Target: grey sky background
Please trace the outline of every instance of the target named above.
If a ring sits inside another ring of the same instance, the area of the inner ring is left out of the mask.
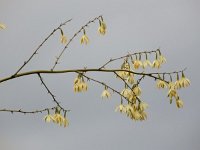
[[[167,63],[159,71],[170,71],[179,70],[187,67],[186,75],[191,81],[191,86],[180,91],[181,98],[184,100],[184,109],[178,110],[174,103],[171,106],[167,97],[167,91],[161,91],[155,88],[155,82],[147,79],[144,80],[141,85],[143,92],[142,99],[147,102],[150,106],[148,110],[148,117],[147,121],[141,122],[133,122],[122,114],[114,112],[115,107],[120,103],[120,99],[115,93],[110,101],[103,101],[100,96],[103,87],[91,82],[87,93],[79,94],[73,94],[73,80],[76,74],[54,75],[43,75],[44,79],[55,94],[65,107],[72,110],[68,115],[71,125],[67,128],[63,128],[53,124],[47,124],[42,119],[45,114],[31,115],[0,113],[0,150],[40,150],[44,149],[53,150],[79,149],[96,150],[120,150],[124,149],[155,150],[161,149],[164,150],[200,150],[200,127],[199,107],[200,103],[199,98],[199,75],[200,21],[200,1],[196,0],[170,0],[166,1],[160,0],[103,0],[99,1],[91,0],[86,0],[82,1],[78,0],[50,0],[36,0],[32,1],[28,0],[0,0],[0,22],[7,24],[7,30],[0,30],[0,78],[7,76],[15,72],[26,59],[31,55],[33,51],[48,34],[62,22],[71,18],[74,20],[63,28],[66,35],[70,37],[83,25],[89,20],[99,15],[103,15],[108,27],[108,33],[102,37],[97,34],[98,23],[90,25],[87,31],[90,41],[89,46],[83,46],[79,44],[80,35],[71,44],[67,53],[64,54],[56,69],[92,67],[99,67],[109,59],[141,50],[152,50],[160,47],[163,54],[167,59]],[[2,83],[0,86],[0,108],[8,108],[29,110],[54,106],[50,97],[41,85],[37,76],[29,76]],[[39,53],[23,71],[35,69],[50,69],[63,46],[59,42],[60,33],[58,32],[42,47]],[[123,88],[122,84],[110,75],[90,73],[90,75],[106,82],[119,90]],[[118,67],[121,62],[117,62],[113,67]]]

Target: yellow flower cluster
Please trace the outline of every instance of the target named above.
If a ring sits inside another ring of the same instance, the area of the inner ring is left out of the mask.
[[[69,122],[67,118],[66,117],[66,112],[65,112],[63,117],[61,114],[61,110],[58,108],[55,109],[55,114],[51,115],[48,110],[48,116],[47,114],[44,118],[45,122],[49,123],[50,122],[56,123],[57,124],[61,126],[64,125],[62,126],[67,127],[69,124]]]
[[[74,88],[73,88],[75,93],[78,92],[83,92],[87,91],[88,87],[87,83],[85,82],[83,77],[82,74],[78,74],[78,75],[74,80]]]
[[[121,66],[121,69],[124,70],[126,70],[124,71],[118,71],[117,74],[118,75],[117,78],[118,76],[124,80],[125,80],[130,84],[132,84],[130,85],[134,84],[135,80],[134,78],[134,74],[129,72],[126,72],[129,71],[130,71],[131,67],[130,69],[130,65],[127,59],[126,58]]]
[[[136,59],[134,60],[132,60],[133,68],[136,69],[142,68],[144,69],[148,66],[153,68],[157,68],[159,69],[161,65],[162,64],[166,62],[166,58],[162,55],[161,54],[159,50],[158,54],[156,51],[156,59],[151,63],[149,59],[148,61],[147,53],[145,53],[146,57],[147,58],[143,61],[141,61],[141,54],[139,54],[139,58],[138,60],[137,56],[136,54]]]
[[[184,73],[182,71],[182,76],[180,80],[178,74],[177,75],[177,81],[175,83],[175,87],[176,89],[185,88],[189,86],[190,84],[190,80],[189,79],[185,77]]]
[[[148,107],[148,104],[144,102],[139,102],[138,104],[134,103],[130,104],[132,103],[130,103],[126,105],[122,104],[122,103],[116,107],[115,111],[120,111],[118,112],[123,113],[127,115],[127,117],[131,118],[131,119],[136,121],[138,120],[142,121],[147,119],[147,115],[145,111]]]
[[[168,82],[163,79],[160,78],[160,75],[157,76],[161,79],[157,81],[157,88],[168,88],[168,93],[167,97],[168,96],[170,100],[170,104],[172,103],[173,97],[176,101],[176,105],[178,108],[182,108],[183,106],[183,102],[180,98],[177,91],[178,89],[187,87],[191,84],[190,83],[189,79],[185,77],[184,73],[182,71],[182,76],[180,80],[179,77],[179,76],[177,72],[177,80],[174,82],[172,82],[172,78],[171,77],[171,82]]]
[[[131,89],[130,89],[126,87],[122,90],[120,94],[124,97],[129,101],[133,103],[135,103],[137,98],[137,97],[141,95],[141,89],[138,85],[136,86]]]

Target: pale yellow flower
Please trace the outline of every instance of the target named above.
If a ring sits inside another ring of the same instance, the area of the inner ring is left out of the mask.
[[[146,112],[142,111],[141,113],[140,111],[140,120],[142,121],[147,119],[147,115]]]
[[[104,28],[106,31],[107,27],[107,26],[105,22],[103,21],[101,21],[101,25],[103,29]]]
[[[133,94],[131,90],[127,88],[123,89],[121,92],[121,96],[122,94],[125,98],[130,99],[132,98]]]
[[[116,72],[117,76],[116,75],[117,78],[122,77],[120,78],[125,79],[128,77],[128,72],[124,71],[118,71]],[[118,76],[119,76],[119,77],[118,77]]]
[[[132,119],[136,120],[140,120],[141,116],[141,115],[138,110],[134,110],[136,111],[133,111],[132,115]]]
[[[159,69],[161,64],[160,65],[160,60],[157,59],[153,61],[152,66],[154,68],[155,68]]]
[[[162,80],[158,80],[157,84],[157,88],[160,88],[158,89],[162,88],[166,88],[167,86],[166,82]]]
[[[74,84],[80,83],[81,82],[81,78],[79,76],[74,79]]]
[[[86,44],[86,46],[89,42],[89,39],[87,35],[85,34],[84,33],[80,40],[81,45],[82,44]]]
[[[129,104],[125,106],[125,113],[128,115],[126,116],[130,116],[134,110],[132,106]]]
[[[147,66],[152,67],[152,65],[150,61],[149,60],[145,60],[143,63],[143,68],[146,68]]]
[[[61,35],[60,40],[60,41],[62,44],[66,44],[67,42],[67,37],[65,35]]]
[[[100,25],[98,29],[99,34],[104,35],[105,35],[107,27],[106,26],[105,22],[104,21],[100,21]]]
[[[133,84],[134,84],[135,80],[134,79],[134,74],[132,73],[130,73],[127,79],[128,83]]]
[[[48,123],[52,121],[54,121],[54,119],[52,115],[49,114],[44,117],[45,122],[49,122]]]
[[[79,86],[81,87],[81,91],[85,92],[86,91],[88,90],[88,86],[86,82],[82,81]]]
[[[101,97],[104,98],[110,98],[111,96],[110,91],[109,93],[108,89],[106,89],[102,92]]]
[[[176,98],[176,104],[177,108],[183,108],[183,101],[182,100],[178,98],[177,100]]]
[[[148,104],[144,102],[140,102],[139,105],[139,110],[143,111],[148,108]]]
[[[6,25],[2,23],[0,23],[0,29],[5,29],[6,27]]]
[[[74,87],[73,88],[75,93],[78,92],[86,92],[88,90],[88,86],[86,82],[84,80],[81,74],[77,74],[79,75],[74,79]]]
[[[141,88],[138,86],[137,86],[133,88],[133,91],[136,96],[140,96],[141,94]]]
[[[132,62],[133,64],[134,69],[138,69],[143,66],[142,62],[139,60],[135,60]]]
[[[64,122],[65,118],[59,113],[55,113],[53,117],[54,121],[53,119],[54,123],[55,123],[59,124],[61,127]]]
[[[130,68],[130,64],[127,62],[125,62],[121,65],[121,69],[128,70],[129,72]],[[127,71],[127,73],[128,73],[128,72]]]
[[[178,96],[177,91],[176,90],[172,88],[172,90],[171,88],[168,92],[168,96],[170,99],[170,103],[172,103],[172,99],[173,97],[177,98]]]
[[[182,87],[181,80],[177,80],[175,83],[175,87],[176,89],[180,89]]]
[[[180,79],[179,83],[180,82],[181,87],[188,87],[190,84],[190,80],[184,76]]]
[[[77,92],[81,92],[81,88],[80,83],[74,84],[74,87],[73,87],[75,94]]]
[[[67,127],[69,124],[69,122],[67,118],[66,117],[63,119],[63,123],[64,127]]]
[[[166,63],[166,58],[162,55],[160,55],[158,59],[160,63],[161,64]]]
[[[104,35],[105,35],[106,31],[104,28],[103,29],[101,25],[98,29],[99,34]]]
[[[175,87],[175,86],[174,82],[169,82],[168,85],[169,90],[170,89],[174,89]]]
[[[122,104],[118,105],[115,109],[116,113],[118,111],[122,113],[125,113],[126,111],[126,107]]]

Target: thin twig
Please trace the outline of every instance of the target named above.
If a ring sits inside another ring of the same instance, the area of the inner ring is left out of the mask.
[[[69,110],[65,110],[56,99],[55,96],[50,90],[45,83],[43,79],[40,74],[39,72],[38,75],[38,76],[42,84],[45,88],[47,90],[48,94],[50,94],[54,102],[56,103],[58,107],[64,111],[71,111]]]
[[[122,97],[126,100],[128,101],[126,102],[133,103],[130,101],[123,95],[118,91],[113,88],[107,84],[105,84],[105,83],[90,77],[85,75],[86,74],[82,74],[82,76],[84,76],[87,80],[92,81],[107,87],[109,89],[116,93],[121,97]],[[79,73],[81,72],[76,72]]]
[[[51,108],[47,108],[39,110],[29,111],[24,111],[21,109],[17,110],[9,109],[0,109],[0,112],[4,112],[17,113],[30,114],[41,113],[46,111],[55,109],[57,107],[53,107]]]
[[[103,69],[104,68],[109,64],[114,61],[126,58],[132,56],[140,54],[147,54],[156,53],[161,50],[157,49],[157,50],[147,51],[137,52],[129,54],[119,57],[112,59],[111,59],[101,66],[99,69]]]
[[[103,16],[101,15],[97,17],[92,20],[89,21],[76,32],[69,41],[66,45],[61,52],[57,58],[56,56],[56,60],[52,68],[50,69],[53,70],[54,70],[56,66],[57,65],[59,60],[65,51],[68,47],[69,45],[73,40],[81,31],[85,29],[85,27],[86,27],[91,23],[93,23],[97,20]]]
[[[22,66],[12,75],[15,76],[27,65],[34,56],[35,55],[39,52],[38,51],[49,38],[58,30],[63,26],[65,25],[73,19],[70,19],[68,20],[63,23],[62,23],[49,34],[43,41],[36,49],[29,58],[25,61],[24,62]]]

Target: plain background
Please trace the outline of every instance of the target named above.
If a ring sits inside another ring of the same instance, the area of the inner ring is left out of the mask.
[[[114,94],[110,100],[105,101],[100,98],[103,87],[91,82],[89,84],[89,91],[86,93],[74,94],[73,89],[73,80],[76,74],[48,75],[43,75],[44,79],[53,92],[65,108],[72,109],[68,116],[71,125],[67,128],[63,128],[51,123],[47,124],[42,119],[45,114],[30,115],[14,114],[0,112],[0,150],[40,150],[44,149],[53,150],[79,149],[96,150],[120,150],[125,149],[154,150],[158,149],[167,150],[199,150],[200,146],[199,89],[199,78],[200,18],[200,4],[199,0],[125,0],[103,0],[99,1],[93,0],[36,0],[32,1],[28,0],[0,0],[0,22],[7,24],[7,30],[0,30],[0,78],[10,75],[15,72],[32,53],[33,51],[48,34],[62,22],[71,18],[74,19],[69,23],[63,29],[67,37],[71,37],[81,26],[91,19],[99,15],[103,15],[108,27],[108,31],[105,37],[97,35],[98,22],[91,24],[86,31],[90,39],[90,44],[87,46],[80,45],[80,34],[71,44],[68,50],[63,56],[59,64],[56,69],[64,69],[89,67],[88,68],[100,66],[111,58],[125,55],[129,52],[136,52],[146,50],[153,50],[160,47],[163,54],[167,59],[167,63],[163,65],[160,71],[169,71],[180,70],[187,67],[186,75],[191,81],[191,87],[179,91],[180,95],[184,102],[184,109],[177,109],[174,102],[171,106],[167,97],[167,91],[156,89],[155,82],[148,78],[141,82],[141,87],[143,91],[142,99],[149,104],[148,115],[147,121],[141,122],[133,122],[122,114],[114,112],[115,107],[120,103],[120,97]],[[54,106],[52,100],[40,83],[38,77],[33,75],[5,82],[0,85],[0,108],[7,108],[31,110]],[[25,71],[36,69],[50,69],[56,57],[63,48],[59,41],[60,34],[58,31],[40,50],[38,55],[22,70]],[[111,75],[89,73],[89,75],[104,81],[119,90],[123,88],[121,82]],[[110,66],[118,68],[122,62],[119,61]]]

